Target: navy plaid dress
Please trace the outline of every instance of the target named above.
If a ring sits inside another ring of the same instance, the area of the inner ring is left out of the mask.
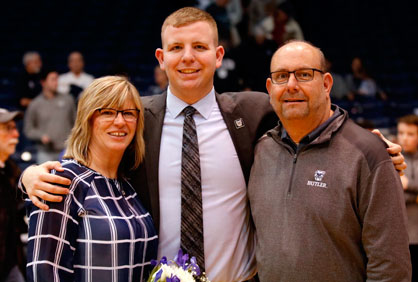
[[[134,189],[126,180],[109,179],[73,160],[63,160],[64,172],[54,172],[58,175],[63,176],[71,179],[70,192],[60,203],[47,202],[50,207],[49,211],[43,211],[34,206],[30,201],[26,202],[30,218],[29,225],[27,277],[28,281],[133,281],[137,282],[146,280],[152,268],[150,264],[151,259],[156,259],[158,240],[151,216],[142,206]]]

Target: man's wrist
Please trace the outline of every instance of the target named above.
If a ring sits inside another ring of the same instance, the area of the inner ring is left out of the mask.
[[[22,191],[22,198],[25,194],[26,196],[28,195],[26,191],[26,187],[24,185],[22,180],[25,172],[28,168],[35,166],[37,166],[37,164],[33,164],[31,165],[24,170],[21,174],[19,178],[18,184],[18,188]]]

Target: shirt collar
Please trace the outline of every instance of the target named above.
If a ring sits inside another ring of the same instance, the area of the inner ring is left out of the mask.
[[[195,103],[189,106],[193,106],[199,113],[201,115],[206,119],[208,119],[215,103],[216,103],[216,100],[214,88],[212,87],[211,91],[201,99]],[[168,87],[167,92],[167,102],[166,106],[168,110],[174,118],[177,118],[181,113],[185,107],[190,105],[184,102],[184,101],[177,97],[171,92],[170,87]]]
[[[291,139],[286,130],[282,126],[281,138],[282,140],[292,146],[295,150],[295,151],[299,150],[310,143],[320,135],[328,126],[331,123],[338,117],[343,114],[342,110],[338,107],[331,105],[331,109],[334,111],[333,115],[329,118],[323,123],[300,140],[299,146]]]

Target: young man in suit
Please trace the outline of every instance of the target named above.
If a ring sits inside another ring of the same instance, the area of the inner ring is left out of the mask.
[[[162,48],[158,48],[155,53],[162,69],[166,71],[169,81],[168,91],[160,95],[143,98],[145,110],[145,133],[146,150],[145,161],[141,168],[132,173],[131,180],[145,206],[150,210],[159,233],[159,256],[173,257],[177,252],[181,244],[181,177],[183,109],[191,104],[197,111],[194,117],[199,148],[201,176],[204,241],[204,265],[210,281],[245,281],[250,279],[256,274],[255,259],[255,245],[246,188],[253,159],[253,151],[255,143],[264,132],[277,124],[277,118],[270,105],[268,95],[257,92],[225,93],[218,95],[213,86],[213,79],[216,68],[221,67],[224,50],[218,43],[216,23],[210,15],[198,9],[187,7],[178,10],[165,19],[162,29]],[[64,179],[60,179],[46,172],[52,168],[60,169],[53,163],[47,163],[41,166],[29,168],[24,174],[23,181],[32,201],[42,208],[47,208],[46,204],[39,201],[38,197],[48,201],[60,201],[61,197],[46,193],[64,194],[67,190],[49,183],[70,184]]]

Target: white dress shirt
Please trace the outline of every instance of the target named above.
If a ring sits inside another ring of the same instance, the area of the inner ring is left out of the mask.
[[[250,227],[250,216],[246,193],[246,184],[238,156],[216,100],[214,88],[210,93],[196,103],[192,105],[197,111],[194,116],[199,146],[201,173],[204,236],[205,262],[206,273],[212,282],[223,281],[233,282],[247,280],[255,273],[255,260],[254,237],[253,232]],[[181,113],[188,104],[173,95],[168,87],[166,111],[162,131],[159,165],[159,185],[160,205],[159,258],[165,256],[169,259],[174,258],[180,247],[181,213],[181,163],[184,114]]]
[[[59,75],[58,82],[58,92],[65,94],[68,94],[70,91],[70,85],[72,84],[84,89],[94,80],[93,76],[84,72],[80,73],[77,77],[74,73],[70,72],[68,72],[63,74]]]

